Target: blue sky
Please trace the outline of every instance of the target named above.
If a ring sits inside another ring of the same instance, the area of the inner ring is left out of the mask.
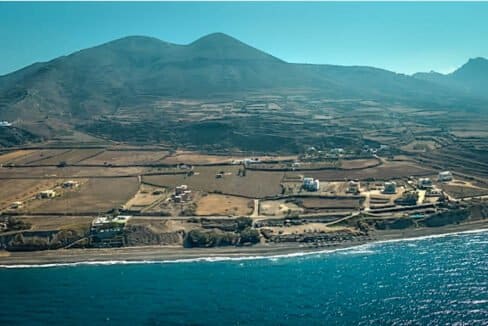
[[[208,33],[223,32],[287,61],[292,62],[374,66],[404,73],[435,70],[442,72],[449,72],[466,62],[469,58],[481,56],[488,57],[488,3],[271,3],[150,3],[0,3],[0,74],[4,74],[38,61],[44,61],[88,47],[129,35],[147,35],[175,43],[186,44]]]

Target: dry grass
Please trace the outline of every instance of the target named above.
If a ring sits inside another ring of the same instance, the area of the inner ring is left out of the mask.
[[[244,198],[232,196],[213,194],[209,194],[211,195],[204,196],[199,199],[196,204],[197,204],[196,215],[201,215],[205,216],[212,215],[237,216],[244,215],[248,215],[252,213],[253,208],[253,202],[250,200]]]
[[[98,155],[83,161],[84,164],[98,164],[102,165],[106,163],[116,165],[142,164],[161,163],[163,162],[163,158],[168,154],[168,152],[162,151],[139,151],[135,150],[127,151],[119,151],[109,150],[105,151]]]
[[[27,164],[41,164],[40,162],[50,159],[69,151],[65,149],[49,149],[47,150],[21,150],[10,153],[5,154],[0,157],[0,163],[5,164],[5,163],[22,165]],[[58,163],[59,161],[55,162]]]
[[[134,209],[147,207],[156,201],[162,199],[160,198],[165,198],[169,195],[164,188],[155,187],[147,185],[141,185],[139,190],[124,206],[129,209]],[[155,191],[159,191],[163,193],[158,195],[153,194]]]
[[[40,191],[49,189],[53,187],[61,182],[61,180],[51,180],[29,179],[24,179],[20,180],[0,180],[0,208],[4,209],[10,206],[11,203],[15,201],[24,201],[29,198],[36,195]]]
[[[188,185],[190,189],[206,192],[221,192],[225,194],[258,198],[275,195],[281,193],[281,188],[280,183],[283,176],[283,172],[272,172],[248,171],[245,177],[237,176],[238,166],[227,166],[223,167],[199,167],[195,168],[195,175],[190,177],[183,175],[144,176],[143,181],[160,186],[172,188],[182,184]],[[216,179],[216,174],[221,171],[224,171],[224,178]]]
[[[73,164],[78,163],[89,157],[102,152],[100,149],[72,149],[74,150],[65,151],[54,156],[35,162],[38,164],[58,164],[61,162],[65,162],[69,164]]]
[[[29,211],[47,213],[64,213],[105,212],[113,208],[118,208],[132,198],[137,191],[139,186],[136,178],[111,178],[109,179],[90,179],[75,190],[63,193],[61,197],[57,197],[53,199],[49,199],[37,200],[37,203],[29,207]]]
[[[190,152],[180,152],[166,158],[163,162],[167,164],[176,164],[180,163],[193,164],[221,163],[229,163],[235,160],[243,160],[249,156],[237,156],[215,155],[202,154]],[[289,160],[296,159],[296,156],[258,156],[259,159],[263,161],[272,160]]]
[[[14,161],[18,159],[26,156],[35,151],[31,150],[18,150],[16,151],[15,151],[0,155],[0,164],[3,164],[8,163]]]
[[[446,185],[442,184],[440,186],[446,193],[455,198],[461,198],[468,197],[481,196],[488,195],[488,189],[486,189],[475,187],[450,185]]]
[[[356,209],[360,207],[359,200],[357,199],[340,199],[318,198],[302,198],[302,206],[307,209]]]
[[[286,203],[284,200],[274,200],[270,201],[264,201],[260,202],[260,215],[273,216],[282,216],[287,214],[288,212],[303,213],[303,208],[302,208],[291,202]]]
[[[25,217],[19,218],[23,221],[27,222],[31,224],[31,230],[39,231],[60,230],[79,230],[86,231],[88,230],[93,219],[92,217],[86,217],[50,216],[42,217]]]
[[[19,178],[40,177],[59,178],[82,177],[113,176],[138,175],[148,170],[148,168],[138,167],[113,167],[109,168],[103,167],[73,167],[69,166],[64,168],[52,167],[13,168],[0,168],[0,178]],[[0,182],[4,182],[1,179]]]
[[[366,168],[374,166],[378,164],[378,160],[376,159],[358,159],[356,160],[342,160],[341,163],[341,168],[346,169],[357,169]]]
[[[377,167],[358,170],[334,170],[312,171],[307,171],[306,176],[316,178],[322,181],[347,180],[352,179],[367,180],[365,179],[387,180],[415,175],[424,175],[431,174],[434,172],[428,168],[424,168],[410,162],[387,162],[382,165]],[[294,173],[286,173],[291,175]]]

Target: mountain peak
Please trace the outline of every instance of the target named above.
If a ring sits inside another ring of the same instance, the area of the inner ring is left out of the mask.
[[[242,42],[224,33],[220,32],[216,32],[201,37],[196,40],[189,45],[193,45],[196,44],[215,43],[237,43],[241,44]]]
[[[468,61],[468,63],[488,63],[488,59],[487,59],[483,57],[478,57],[474,58],[470,58]]]
[[[201,55],[201,57],[209,57],[225,59],[254,60],[260,60],[281,62],[283,61],[240,41],[239,40],[224,33],[216,32],[217,33],[212,33],[202,37],[191,43],[188,46],[198,51]]]
[[[478,58],[472,58],[468,60],[469,61],[452,73],[452,75],[456,76],[464,76],[462,77],[469,75],[470,77],[475,76],[476,76],[480,77],[485,76],[483,79],[487,78],[486,77],[485,75],[488,70],[488,61],[486,58],[480,57],[476,57]]]

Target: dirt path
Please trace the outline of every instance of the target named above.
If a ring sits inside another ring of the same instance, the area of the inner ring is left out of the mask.
[[[253,212],[251,216],[252,218],[256,218],[260,216],[259,213],[259,199],[254,199],[254,208]]]

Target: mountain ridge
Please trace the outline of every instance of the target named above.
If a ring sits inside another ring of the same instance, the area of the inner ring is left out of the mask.
[[[171,43],[147,36],[128,36],[85,49],[45,62],[32,64],[17,71],[0,77],[0,118],[7,119],[22,116],[52,114],[68,117],[84,118],[113,112],[122,105],[137,106],[142,96],[181,98],[201,98],[238,97],[248,93],[257,92],[285,94],[289,92],[304,92],[328,98],[352,98],[426,105],[450,105],[455,102],[461,103],[471,96],[478,94],[467,88],[444,84],[438,81],[400,74],[379,68],[363,66],[320,65],[289,63],[223,33],[212,33],[185,45]]]
[[[488,98],[487,89],[485,85],[488,83],[488,59],[481,57],[477,57],[475,58],[471,58],[464,64],[453,72],[446,74],[438,73],[440,72],[431,71],[427,73],[418,73],[411,75],[415,78],[432,82],[455,90],[459,90],[475,96],[484,97]]]

